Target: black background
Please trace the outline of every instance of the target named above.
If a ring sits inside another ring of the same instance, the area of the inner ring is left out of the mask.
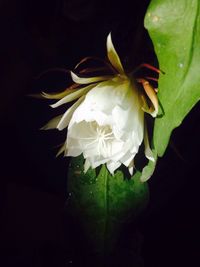
[[[1,160],[0,165],[1,180],[0,185],[0,249],[1,253],[0,262],[3,266],[82,266],[78,258],[82,255],[77,246],[76,235],[67,238],[65,227],[71,227],[71,233],[77,230],[67,223],[64,210],[67,197],[67,170],[68,160],[61,158],[55,159],[56,145],[62,143],[64,136],[56,131],[44,132],[37,130],[58,112],[50,109],[46,101],[31,98],[26,95],[40,92],[44,90],[54,91],[64,89],[68,81],[66,73],[57,71],[45,73],[40,79],[36,78],[40,73],[51,68],[71,69],[81,58],[89,55],[105,57],[105,42],[107,34],[112,31],[115,42],[124,64],[129,70],[143,62],[156,63],[149,37],[143,28],[143,17],[149,1],[125,1],[57,0],[30,1],[20,0],[0,1],[0,66],[1,70],[0,89],[1,94],[0,107],[1,130],[0,147]],[[142,254],[146,267],[182,266],[184,264],[197,267],[200,262],[198,254],[200,248],[199,219],[199,157],[200,145],[199,141],[200,129],[199,124],[200,120],[199,105],[197,105],[186,118],[181,126],[173,132],[170,144],[164,157],[160,159],[154,175],[149,182],[150,190],[150,204],[138,228],[143,237]],[[132,266],[130,258],[126,266]]]

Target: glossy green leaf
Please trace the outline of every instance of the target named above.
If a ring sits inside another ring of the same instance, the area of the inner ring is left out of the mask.
[[[159,156],[162,156],[168,144],[171,133],[173,129],[180,125],[186,115],[199,100],[200,98],[200,0],[152,0],[148,8],[145,18],[145,26],[149,33],[152,40],[159,63],[159,68],[165,72],[165,75],[160,74],[159,85],[159,90],[158,95],[162,110],[160,108],[160,116],[155,120],[154,135],[153,139],[155,148]]]
[[[139,215],[146,205],[148,201],[148,187],[146,183],[142,183],[139,178],[141,174],[137,173],[134,178],[126,179],[125,175],[119,169],[113,177],[108,171],[104,164],[100,169],[98,174],[96,170],[89,169],[85,175],[83,171],[83,157],[72,158],[71,165],[69,169],[68,178],[68,190],[70,197],[69,196],[68,208],[75,217],[82,225],[87,237],[92,245],[95,251],[100,253],[111,250],[113,249],[122,225],[135,218]]]

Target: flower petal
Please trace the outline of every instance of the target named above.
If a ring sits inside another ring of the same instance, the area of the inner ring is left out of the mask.
[[[112,175],[114,175],[114,171],[118,168],[120,167],[121,163],[119,162],[115,162],[111,161],[106,164],[106,165],[109,171]]]
[[[82,150],[80,146],[77,146],[77,140],[72,138],[69,139],[68,137],[67,142],[67,147],[65,155],[67,156],[76,157],[82,154],[83,151]]]
[[[111,80],[102,82],[95,86],[88,92],[84,101],[78,108],[75,112],[72,119],[72,123],[79,122],[83,120],[90,121],[97,121],[98,125],[103,125],[107,124],[111,125],[114,121],[112,117],[112,109],[117,105],[121,105],[125,108],[133,105],[133,100],[133,99],[126,95],[129,88],[126,82],[120,83],[122,79],[113,79]],[[140,107],[140,112],[144,113],[141,109]],[[116,118],[117,124],[119,118]],[[69,126],[70,128],[71,121]]]
[[[42,97],[49,99],[60,99],[66,96],[67,95],[68,95],[78,90],[74,88],[69,88],[63,91],[64,92],[54,93],[50,93],[42,92]]]
[[[41,128],[41,130],[45,130],[56,129],[58,124],[61,119],[63,115],[58,115],[60,116],[57,116],[52,119],[45,125]]]
[[[110,32],[107,38],[107,55],[109,59],[109,60],[112,65],[120,74],[124,74],[124,70],[119,57],[116,51],[112,42],[111,34]]]
[[[74,92],[68,95],[67,95],[63,98],[54,104],[53,105],[49,105],[53,108],[55,108],[62,105],[77,99],[84,95],[89,91],[96,85],[93,84],[88,86],[87,86],[83,88],[75,90]]]
[[[71,71],[71,76],[73,81],[78,84],[88,84],[96,82],[104,81],[112,78],[114,76],[108,75],[103,76],[89,77],[90,78],[83,77],[79,77],[78,75]]]
[[[128,167],[130,175],[132,176],[133,174],[135,165],[134,164],[134,160],[131,160],[131,161]]]
[[[108,159],[106,159],[102,157],[91,157],[89,158],[91,166],[93,169],[96,168],[101,165],[104,164],[110,160]]]
[[[157,154],[155,150],[152,151],[154,157],[154,161],[152,161],[150,160],[148,164],[143,168],[141,177],[140,178],[141,182],[146,182],[152,175],[155,169],[157,160]]]
[[[87,159],[86,159],[84,165],[84,173],[86,173],[91,166],[90,163],[91,162]]]
[[[85,97],[86,96],[83,96],[81,97],[66,111],[62,117],[58,125],[57,124],[57,129],[61,131],[62,130],[67,127],[71,119],[73,114],[77,107],[81,104]]]
[[[139,83],[140,82],[141,82],[146,93],[146,94],[151,102],[151,105],[149,109],[147,103],[147,102],[144,95],[142,93],[141,97],[144,105],[143,107],[143,110],[148,113],[151,114],[152,117],[156,117],[158,113],[158,109],[159,105],[157,95],[154,89],[149,83],[147,80],[143,79],[137,79]]]
[[[64,143],[60,148],[57,153],[56,156],[57,157],[60,155],[65,152],[66,148],[66,143]]]
[[[128,153],[127,152],[126,161],[124,156],[123,162],[121,161],[126,167],[130,167],[128,166],[132,163],[131,162],[135,156],[136,154],[137,153],[131,154],[133,153]]]
[[[144,130],[144,138],[145,154],[146,158],[154,162],[155,160],[154,156],[149,144],[149,142],[148,133],[147,128],[145,123]]]

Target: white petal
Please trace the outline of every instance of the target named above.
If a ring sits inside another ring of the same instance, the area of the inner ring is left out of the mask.
[[[128,88],[126,83],[119,83],[119,81],[114,80],[110,80],[105,82],[102,82],[97,85],[88,92],[84,101],[75,112],[72,119],[72,123],[77,122],[84,120],[88,121],[92,121],[96,120],[100,125],[111,124],[113,123],[112,113],[112,109],[117,105],[124,104],[122,105],[128,106],[127,101],[123,100],[126,96]],[[71,122],[69,126],[70,128]],[[117,117],[116,120],[117,122]]]
[[[112,109],[117,105],[124,105],[128,108],[130,101],[127,103],[128,100],[127,93],[131,89],[127,86],[128,84],[127,82],[123,82],[122,80],[118,78],[119,79],[110,79],[112,80],[102,82],[95,86],[87,95],[85,101],[86,106],[92,111],[102,111],[108,114],[109,112],[111,116],[111,113]]]
[[[111,34],[110,32],[107,38],[107,53],[109,60],[112,65],[120,74],[124,74],[124,70],[119,57],[116,51],[112,42]]]
[[[131,161],[128,167],[130,175],[132,176],[133,174],[135,165],[134,164],[134,160],[131,160]]]
[[[73,139],[70,139],[70,142],[68,139],[67,145],[66,156],[76,157],[82,154],[82,150],[81,148],[77,146],[77,141]]]
[[[93,123],[87,123],[86,121],[82,121],[79,123],[75,123],[70,125],[72,126],[70,127],[68,127],[68,138],[76,139],[77,141],[77,143],[79,143],[83,145],[83,147],[87,146],[96,139],[96,132],[95,132],[93,127]],[[71,120],[70,122],[71,124]]]
[[[111,150],[107,152],[107,154],[108,158],[109,158],[116,162],[116,161],[120,161],[121,159],[125,154],[127,150],[125,147],[125,146],[124,142],[118,141],[119,140],[114,140],[109,144],[108,149]]]
[[[50,106],[53,108],[55,108],[59,106],[67,103],[77,99],[82,96],[84,95],[92,89],[95,85],[93,84],[94,85],[90,85],[80,89],[78,89],[72,93],[66,96],[54,104]]]
[[[85,97],[86,96],[83,96],[81,97],[66,111],[62,117],[58,125],[57,124],[57,129],[60,130],[62,130],[67,127],[71,119],[73,114],[77,107],[81,104]]]
[[[135,156],[136,155],[129,154],[127,157],[126,161],[121,162],[127,167],[129,167],[129,166],[133,160],[133,159]]]
[[[87,84],[97,82],[104,81],[112,78],[113,76],[106,75],[104,76],[99,76],[86,78],[84,77],[80,77],[73,72],[71,70],[71,76],[73,81],[78,84]]]
[[[84,173],[86,173],[91,166],[90,167],[90,163],[88,159],[86,159],[84,165]]]
[[[109,161],[109,159],[102,159],[100,156],[98,160],[98,157],[93,157],[95,158],[90,158],[91,165],[93,169],[96,168],[101,165]]]
[[[58,115],[60,116],[55,117],[52,119],[45,125],[41,128],[41,130],[45,130],[56,129],[58,124],[61,119],[63,115]]]
[[[121,103],[117,104],[116,102],[116,104],[112,110],[112,116],[114,124],[113,129],[115,136],[125,141],[128,139],[131,139],[133,143],[136,147],[140,145],[143,139],[143,132],[144,116],[144,112],[141,108],[140,96],[139,95],[137,91],[132,90],[130,86],[127,84],[128,87],[126,96],[124,98],[121,98]]]
[[[67,155],[70,156],[76,156],[86,152],[87,151],[91,149],[92,150],[94,146],[95,145],[90,145],[96,140],[96,136],[94,135],[92,127],[90,127],[90,124],[85,122],[86,121],[81,121],[83,122],[71,124],[71,127],[68,127],[67,145],[68,151]],[[95,155],[97,154],[96,145],[95,147],[95,152],[94,150]],[[83,157],[86,158],[86,156]]]
[[[88,106],[84,101],[75,111],[69,125],[69,129],[74,123],[79,123],[82,121],[90,122],[95,121],[100,125],[110,124],[112,119],[111,117],[104,113],[100,111],[99,110],[95,111],[91,109],[91,106]]]
[[[116,162],[110,161],[112,162],[109,162],[106,164],[109,171],[112,175],[114,175],[114,171],[118,168],[120,167],[121,163],[120,162]]]
[[[129,133],[134,131],[139,137],[140,135],[143,140],[143,130],[144,116],[144,112],[139,108],[138,108],[131,103],[129,107],[130,108],[124,109],[123,106],[121,107],[118,105],[116,105],[112,111],[112,114],[113,120],[115,124],[115,130],[118,135],[124,135],[121,133]]]
[[[127,142],[123,144],[123,146],[121,150],[122,151],[116,154],[117,155],[112,156],[112,160],[115,161],[119,161],[124,164],[124,165],[128,167],[129,164],[131,160],[132,159],[134,158],[137,152],[136,153],[132,153],[130,150],[130,143],[129,141],[131,140],[127,140]]]
[[[98,156],[97,144],[96,146],[95,144],[89,148],[83,150],[83,152],[84,158],[88,158],[88,157],[92,158],[93,156],[93,158],[97,156]],[[98,140],[96,143],[98,144]]]
[[[117,154],[112,156],[112,160],[115,161],[121,161],[121,158],[123,158],[127,151],[122,150],[121,152],[117,153]]]

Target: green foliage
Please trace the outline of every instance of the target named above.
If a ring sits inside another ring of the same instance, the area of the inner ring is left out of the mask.
[[[176,127],[180,125],[186,115],[199,100],[200,98],[200,4],[199,0],[152,0],[148,8],[145,18],[145,26],[148,31],[153,42],[156,54],[159,62],[159,68],[165,72],[165,75],[160,74],[159,85],[159,90],[158,95],[160,103],[162,107],[161,116],[158,117],[155,122],[153,142],[154,142],[154,146],[159,156],[162,156],[167,146],[172,130]]]
[[[148,201],[148,187],[146,183],[142,183],[139,178],[139,173],[132,179],[126,179],[122,171],[117,171],[115,175],[113,176],[109,173],[105,165],[102,166],[98,174],[96,174],[97,170],[89,169],[85,175],[83,171],[83,156],[72,159],[71,165],[69,169],[68,182],[68,190],[70,195],[68,207],[73,215],[79,220],[83,227],[85,233],[96,251],[97,252],[109,251],[114,247],[122,225],[130,220],[135,219],[145,207]]]

